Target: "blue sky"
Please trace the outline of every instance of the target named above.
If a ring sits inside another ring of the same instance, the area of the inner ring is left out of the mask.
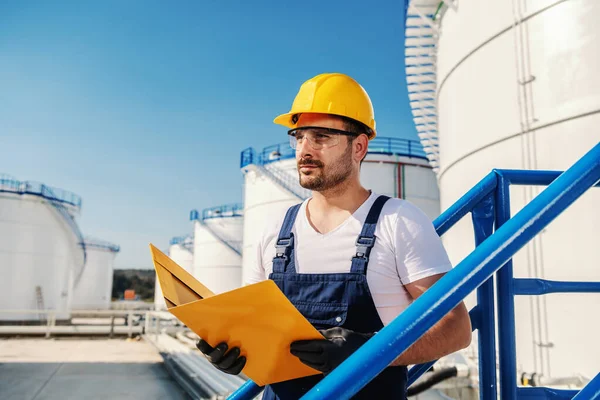
[[[242,175],[239,168],[239,153],[246,147],[260,148],[286,140],[285,129],[271,123],[276,114],[287,111],[302,81],[322,72],[344,72],[356,78],[368,91],[374,104],[379,135],[417,139],[409,108],[404,75],[402,1],[380,1],[377,7],[367,7],[365,1],[168,1],[5,1],[0,2],[0,171],[22,180],[34,180],[75,192],[84,199],[80,222],[83,233],[119,244],[122,250],[116,260],[116,268],[152,268],[147,245],[150,241],[165,249],[171,237],[191,232],[189,210],[242,201]]]

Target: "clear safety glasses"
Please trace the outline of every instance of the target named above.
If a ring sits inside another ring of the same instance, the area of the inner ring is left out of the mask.
[[[306,139],[310,145],[314,150],[320,150],[324,148],[328,148],[333,147],[339,144],[340,137],[341,135],[350,136],[355,136],[357,134],[341,130],[330,128],[306,126],[290,130],[288,134],[290,138],[290,145],[292,149],[295,149]]]

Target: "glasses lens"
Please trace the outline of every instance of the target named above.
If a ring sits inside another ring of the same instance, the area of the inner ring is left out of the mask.
[[[294,132],[290,132],[289,137],[289,139],[290,147],[295,150],[297,147],[297,141]]]
[[[314,150],[319,150],[325,148],[332,147],[338,144],[340,134],[332,131],[326,128],[310,127],[299,128],[289,132],[290,138],[290,146],[294,149],[306,139]]]

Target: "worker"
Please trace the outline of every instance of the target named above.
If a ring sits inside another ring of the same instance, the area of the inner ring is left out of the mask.
[[[290,352],[305,364],[323,374],[267,385],[262,399],[298,399],[411,304],[416,299],[451,269],[451,263],[430,219],[416,206],[405,200],[380,195],[362,186],[359,175],[362,162],[367,154],[369,141],[376,136],[376,127],[371,100],[362,86],[349,76],[338,73],[316,75],[302,85],[289,112],[275,118],[274,122],[287,127],[291,146],[295,151],[300,185],[312,191],[312,197],[277,216],[267,227],[257,247],[257,260],[246,283],[254,283],[271,278],[294,305],[325,337],[321,340],[307,340],[290,343]],[[462,302],[436,324],[357,394],[355,398],[374,399],[405,399],[407,391],[407,365],[427,362],[467,347],[471,340],[470,318]],[[247,361],[240,348],[221,343],[214,347],[201,339],[196,345],[219,370],[232,374],[239,374]]]

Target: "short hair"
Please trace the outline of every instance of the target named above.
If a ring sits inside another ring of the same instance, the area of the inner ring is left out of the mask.
[[[346,131],[353,133],[357,136],[363,133],[370,137],[372,136],[373,132],[371,128],[360,122],[356,120],[346,117],[342,116],[338,116],[344,123]],[[355,139],[355,137],[352,138]]]

